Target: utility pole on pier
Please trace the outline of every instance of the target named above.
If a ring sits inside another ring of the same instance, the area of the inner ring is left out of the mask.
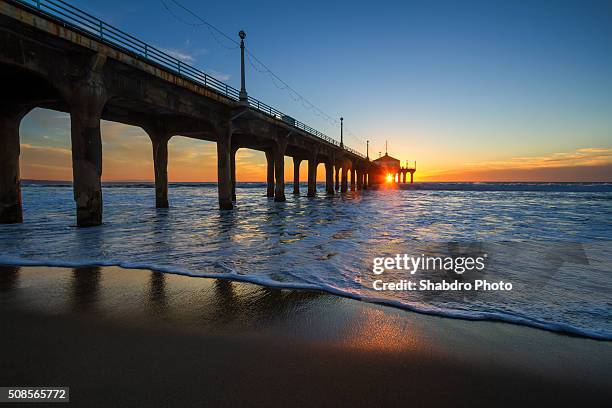
[[[366,159],[370,160],[369,159],[369,140],[367,140],[366,143]]]
[[[241,58],[241,88],[239,94],[239,100],[241,104],[248,105],[248,96],[245,85],[245,73],[244,52],[245,48],[244,44],[244,40],[246,36],[246,34],[242,29],[239,33],[240,40]]]
[[[343,148],[344,148],[343,141],[343,117],[340,118],[341,126],[341,134],[340,147]]]

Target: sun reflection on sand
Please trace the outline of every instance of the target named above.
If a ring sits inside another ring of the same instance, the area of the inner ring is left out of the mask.
[[[372,308],[363,308],[355,319],[352,319],[352,323],[345,335],[339,341],[339,346],[365,351],[392,352],[405,351],[431,351],[422,334],[412,326],[407,324],[406,319],[402,319],[399,315]]]

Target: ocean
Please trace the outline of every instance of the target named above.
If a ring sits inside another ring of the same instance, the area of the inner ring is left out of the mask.
[[[265,183],[238,183],[236,209],[228,212],[218,211],[216,185],[211,183],[176,183],[169,186],[170,209],[154,209],[155,197],[152,183],[104,183],[104,225],[92,228],[76,228],[72,186],[60,183],[23,183],[24,224],[0,225],[0,264],[61,266],[106,265],[152,269],[169,273],[247,281],[273,287],[313,289],[410,310],[454,318],[498,320],[598,339],[612,340],[612,183],[418,183],[395,190],[371,190],[328,197],[320,184],[316,199],[292,195],[288,184],[286,203],[276,203],[265,197]],[[372,272],[374,259],[398,254],[426,257],[486,256],[486,269],[461,273],[436,270],[411,273],[395,269],[377,275]],[[473,284],[477,280],[511,283],[512,290],[472,290],[376,291],[372,284],[377,278],[390,282],[405,280],[438,282],[456,280]]]

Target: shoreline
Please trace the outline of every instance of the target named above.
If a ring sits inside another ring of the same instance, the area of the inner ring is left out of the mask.
[[[128,270],[134,270],[165,274],[190,278],[219,280],[254,285],[266,288],[281,290],[314,291],[370,304],[382,306],[423,315],[468,321],[475,321],[494,322],[530,328],[567,336],[605,342],[612,342],[612,338],[607,337],[598,333],[592,333],[569,326],[560,327],[558,323],[556,328],[551,327],[551,323],[535,321],[522,317],[499,316],[498,314],[481,312],[486,317],[478,317],[444,311],[432,311],[416,308],[393,301],[380,301],[356,295],[352,297],[350,294],[319,287],[314,285],[300,284],[287,285],[281,282],[277,283],[265,282],[240,275],[219,276],[215,275],[197,275],[187,271],[179,271],[168,268],[164,269],[141,266],[125,266],[113,263],[82,263],[58,262],[54,263],[16,260],[8,263],[0,261],[0,269],[13,267],[58,268],[118,268]]]
[[[315,291],[267,288],[253,284],[205,278],[198,279],[140,269],[128,270],[116,267],[55,268],[51,267],[0,267],[0,303],[3,365],[0,383],[18,385],[69,385],[73,404],[92,406],[114,405],[257,404],[381,405],[404,405],[409,402],[430,406],[443,404],[512,405],[528,400],[532,403],[602,403],[612,397],[612,383],[608,376],[612,360],[612,343],[497,322],[461,320],[421,314]]]

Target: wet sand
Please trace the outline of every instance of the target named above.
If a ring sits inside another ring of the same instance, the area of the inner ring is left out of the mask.
[[[44,267],[0,267],[0,386],[70,386],[72,406],[270,406],[307,405],[330,406],[438,406],[442,405],[513,406],[518,404],[603,405],[612,399],[612,343],[570,336],[499,322],[466,321],[423,315],[312,291],[271,289],[251,284],[165,274],[144,270],[129,270],[113,267],[54,268]]]

